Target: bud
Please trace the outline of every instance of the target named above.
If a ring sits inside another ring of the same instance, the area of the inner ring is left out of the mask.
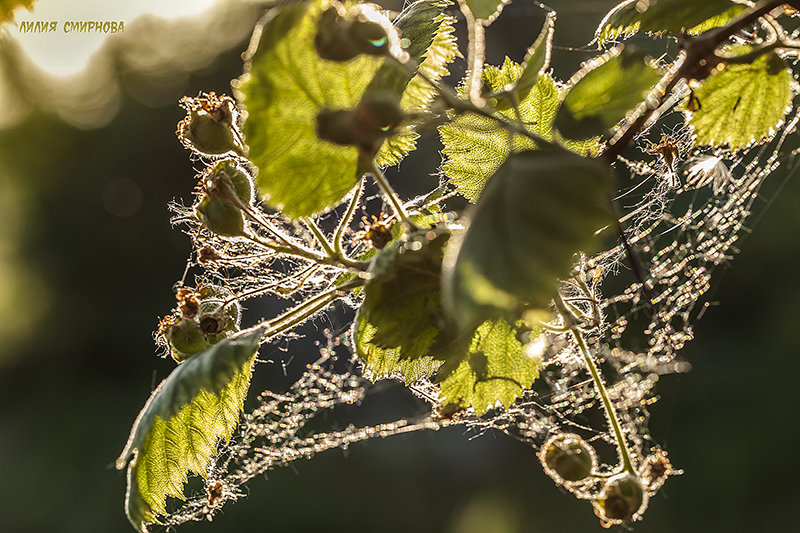
[[[602,495],[594,502],[596,514],[602,519],[610,521],[619,521],[624,522],[631,521],[643,506],[645,502],[645,496],[643,488],[639,480],[634,476],[626,472],[609,479],[603,489]]]
[[[186,148],[204,156],[217,156],[232,152],[243,156],[246,152],[239,126],[239,114],[233,99],[227,96],[218,97],[215,93],[202,93],[197,98],[187,97],[181,99],[180,104],[187,112],[187,116],[178,123],[177,134],[182,143]]]
[[[381,213],[380,218],[373,216],[371,224],[366,216],[361,218],[365,229],[357,234],[356,238],[360,240],[368,240],[376,249],[382,249],[393,239],[392,228],[394,222],[383,213]]]
[[[665,483],[666,479],[674,473],[674,471],[665,451],[658,449],[645,458],[640,474],[645,483],[648,491],[653,492],[659,489]]]
[[[214,195],[203,194],[195,209],[197,216],[209,231],[221,236],[226,236],[233,237],[245,235],[243,215],[239,207],[231,203],[227,202],[220,196]]]
[[[316,130],[318,138],[342,145],[355,146],[370,154],[376,152],[383,140],[402,122],[404,115],[395,98],[386,94],[365,95],[356,107],[351,110],[338,110],[322,109],[317,116]]]
[[[337,2],[323,12],[319,19],[314,42],[315,48],[320,57],[327,60],[342,62],[350,60],[362,54],[380,56],[391,54],[396,56],[403,53],[398,32],[389,19],[381,12],[380,7],[373,4],[359,4],[347,10]]]
[[[596,451],[577,434],[559,434],[550,438],[545,444],[540,452],[539,457],[543,464],[547,474],[557,481],[573,482],[582,480],[588,477],[596,466]]]

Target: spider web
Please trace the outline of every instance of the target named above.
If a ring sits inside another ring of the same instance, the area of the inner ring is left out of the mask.
[[[748,229],[747,222],[766,178],[794,155],[782,152],[784,142],[800,121],[798,113],[778,137],[743,152],[691,148],[691,134],[682,124],[643,135],[617,166],[632,176],[617,198],[625,233],[636,254],[630,258],[618,240],[602,253],[576,261],[574,274],[584,285],[564,282],[561,293],[584,313],[597,315],[598,321],[586,335],[591,354],[598,363],[633,456],[633,464],[646,484],[646,498],[655,494],[669,475],[677,473],[648,433],[649,408],[657,399],[653,389],[662,375],[686,372],[692,367],[678,353],[694,336],[693,325],[703,315],[715,273],[737,255],[736,243]],[[601,474],[613,474],[620,459],[600,398],[574,340],[567,334],[545,333],[527,343],[525,350],[545,361],[540,378],[509,409],[495,408],[478,418],[473,412],[437,413],[438,387],[425,379],[411,386],[411,391],[432,406],[429,414],[372,425],[348,425],[338,430],[322,415],[348,405],[357,407],[378,387],[365,377],[349,346],[349,333],[329,337],[318,358],[287,391],[261,391],[229,443],[219,443],[218,452],[199,489],[182,502],[173,501],[174,510],[159,522],[170,527],[189,521],[209,520],[227,503],[243,497],[243,485],[256,476],[331,449],[341,449],[365,440],[455,425],[465,426],[473,436],[498,429],[538,450],[552,434],[577,433],[597,448]],[[323,270],[305,272],[302,264],[280,263],[266,254],[254,260],[251,249],[218,242],[197,225],[189,228],[197,246],[225,247],[230,261],[207,269],[206,276],[240,293],[286,282],[287,276],[314,278],[313,290],[331,285],[331,275]],[[580,499],[596,499],[602,488],[597,477],[584,482],[566,483],[555,478]],[[668,165],[653,149],[660,137],[676,146],[677,160]],[[631,282],[630,260],[639,263],[643,278]],[[186,220],[187,209],[174,206],[180,220]],[[287,284],[286,296],[304,296]],[[664,475],[656,475],[653,464],[662,464]],[[615,228],[606,228],[606,234],[616,235]]]

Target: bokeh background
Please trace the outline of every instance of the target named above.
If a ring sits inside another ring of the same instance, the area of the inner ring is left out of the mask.
[[[166,204],[173,199],[189,199],[198,163],[190,161],[174,136],[179,96],[206,91],[229,92],[229,81],[241,72],[241,54],[262,8],[258,2],[232,1],[158,11],[156,2],[138,2],[112,14],[101,2],[39,0],[33,13],[18,13],[17,20],[40,20],[54,8],[59,20],[124,19],[126,32],[99,42],[36,40],[7,25],[0,42],[0,532],[129,532],[122,506],[126,479],[111,465],[124,444],[131,424],[155,383],[167,376],[174,364],[156,357],[151,335],[157,320],[173,306],[172,284],[181,276],[189,250],[188,238],[170,227]],[[750,225],[754,232],[740,241],[741,253],[718,279],[711,300],[717,303],[696,326],[697,339],[683,351],[695,370],[659,381],[660,401],[653,406],[652,432],[684,474],[670,479],[634,530],[642,532],[795,531],[800,467],[798,418],[800,365],[797,266],[800,262],[800,182],[781,170],[771,177]],[[589,506],[561,492],[543,473],[531,449],[499,433],[470,439],[460,427],[434,433],[412,434],[331,451],[251,482],[247,499],[226,507],[213,523],[186,524],[180,532],[406,531],[466,533],[595,532],[601,529]],[[554,69],[563,80],[591,55],[585,50],[595,27],[614,0],[552,0],[548,3],[559,12]],[[518,61],[539,30],[543,13],[529,0],[518,0],[489,32],[489,61],[498,64],[506,53]],[[402,192],[413,195],[433,186],[439,140],[431,134],[424,149],[412,156],[392,178]],[[288,360],[296,373],[316,355],[311,341],[263,348],[262,359]],[[391,390],[388,399],[376,405],[381,419],[422,413],[422,406]],[[272,381],[280,365],[260,366],[257,379]],[[332,324],[319,322],[305,330],[311,340]],[[248,318],[257,319],[260,310],[252,307]]]

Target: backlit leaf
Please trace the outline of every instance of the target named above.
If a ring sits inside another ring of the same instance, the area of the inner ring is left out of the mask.
[[[625,49],[617,48],[587,63],[570,79],[570,87],[558,111],[555,121],[556,128],[566,138],[580,140],[594,137],[605,133],[645,100],[647,95],[662,77],[648,62],[645,50],[628,45]]]
[[[679,34],[683,32],[693,35],[702,33],[712,28],[722,26],[733,20],[748,7],[726,0],[625,0],[609,12],[600,24],[596,32],[596,38],[601,45],[620,37],[624,38],[641,31],[653,34],[666,33]]]
[[[729,64],[720,71],[713,74],[693,93],[701,108],[692,113],[687,112],[689,122],[695,133],[695,142],[700,145],[718,146],[727,145],[733,149],[740,149],[772,137],[788,113],[792,99],[792,75],[783,60],[772,52],[760,57],[750,64]],[[736,51],[740,53],[748,52],[749,47],[739,47]]]
[[[549,67],[552,49],[552,45],[555,27],[556,16],[555,12],[548,12],[540,35],[527,52],[522,65],[523,70],[521,75],[514,88],[514,94],[518,101],[524,100],[535,85],[541,75],[545,73]]]
[[[240,79],[237,97],[247,108],[248,117],[243,128],[250,149],[249,157],[259,170],[255,184],[272,206],[293,217],[309,216],[336,204],[358,181],[358,153],[355,147],[337,145],[318,139],[315,128],[317,114],[322,108],[351,109],[359,102],[368,84],[384,60],[373,56],[360,56],[345,63],[324,60],[318,57],[313,45],[320,13],[330,4],[329,0],[312,0],[286,6],[270,12],[257,27],[246,55],[245,73]]]
[[[238,422],[250,381],[252,366],[258,347],[260,332],[248,336],[226,339],[179,365],[153,392],[134,424],[127,445],[115,464],[119,470],[128,465],[128,486],[125,505],[128,518],[137,530],[145,532],[148,524],[154,523],[158,515],[166,513],[166,496],[183,499],[183,487],[190,472],[204,477],[219,440],[229,439]]]
[[[437,93],[423,77],[425,76],[432,81],[437,81],[448,74],[447,67],[459,54],[454,34],[454,18],[444,14],[443,10],[451,2],[440,0],[419,0],[404,10],[394,23],[401,31],[401,37],[408,40],[409,45],[406,50],[414,62],[418,63],[419,74],[410,77],[406,70],[399,66],[388,62],[382,66],[366,91],[390,90],[400,96],[400,108],[410,114],[426,111]],[[405,156],[416,148],[416,141],[419,136],[411,125],[401,125],[383,144],[376,157],[376,163],[380,166],[389,166],[398,164]]]
[[[402,238],[394,242],[376,256],[370,269],[371,278],[364,289],[364,300],[354,323],[354,336],[357,354],[376,377],[384,377],[397,373],[402,373],[407,381],[413,381],[437,367],[429,357],[443,325],[443,313],[441,309],[441,265],[445,246],[449,238],[449,233],[443,229],[420,231],[407,238]],[[404,361],[423,359],[416,363]]]
[[[477,199],[488,180],[512,152],[534,149],[536,144],[521,135],[511,135],[493,120],[473,114],[466,113],[454,117],[452,122],[438,128],[444,145],[443,152],[445,158],[443,170],[451,183],[456,186],[458,192],[473,202]],[[559,104],[559,88],[548,74],[542,74],[526,97],[519,102],[518,108],[521,119],[531,131],[549,140],[555,139],[553,124]],[[493,92],[499,91],[508,85],[516,83],[522,75],[523,70],[520,65],[507,58],[501,68],[488,66],[484,70],[483,76],[486,87]],[[581,153],[588,153],[596,150],[596,139],[580,143],[566,142],[567,147]],[[516,114],[513,109],[505,109],[497,112],[510,119],[516,119]]]
[[[609,206],[609,199],[614,187],[610,168],[602,163],[561,149],[524,151],[511,156],[488,182],[486,189],[478,202],[466,215],[469,222],[466,230],[452,238],[445,256],[443,290],[445,311],[464,329],[486,320],[503,316],[514,320],[523,309],[547,309],[556,291],[558,280],[568,277],[576,252],[592,253],[599,245],[595,232],[613,221]]]
[[[442,362],[430,356],[411,358],[406,357],[403,348],[399,347],[389,348],[376,345],[373,341],[375,333],[375,327],[368,322],[362,320],[354,330],[354,339],[358,354],[368,370],[370,379],[375,380],[399,376],[407,383],[413,383],[423,378],[431,376],[440,366]]]
[[[440,370],[437,379],[441,388],[440,396],[443,404],[452,404],[462,407],[473,407],[479,416],[498,403],[506,407],[510,406],[533,382],[538,377],[542,360],[529,357],[523,353],[522,345],[517,336],[517,330],[501,319],[482,323],[476,330],[463,357],[447,361]]]

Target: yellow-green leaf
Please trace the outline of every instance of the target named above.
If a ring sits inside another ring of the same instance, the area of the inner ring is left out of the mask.
[[[511,153],[536,148],[535,144],[530,139],[517,135],[511,135],[493,120],[473,114],[466,113],[454,117],[451,122],[439,128],[444,147],[443,152],[444,156],[443,171],[461,195],[473,202],[477,199],[489,179]],[[521,119],[531,131],[549,140],[555,139],[553,124],[559,104],[560,93],[557,85],[549,75],[542,74],[525,98],[520,101],[518,107]],[[487,66],[483,74],[484,82],[489,91],[496,92],[520,79],[524,70],[520,65],[507,58],[501,67]],[[567,142],[566,147],[583,154],[596,151],[597,139],[579,143]],[[516,112],[511,108],[497,111],[498,114],[510,119],[516,119]]]
[[[782,123],[789,110],[793,96],[792,87],[792,75],[783,60],[773,53],[767,53],[749,64],[731,64],[707,78],[701,87],[693,92],[700,107],[696,112],[687,112],[689,124],[694,130],[696,144],[716,147],[726,145],[733,149],[740,149],[771,138]],[[739,54],[749,51],[749,47],[742,46],[732,51]]]
[[[414,358],[410,358],[406,356],[403,348],[399,346],[391,348],[378,346],[374,341],[376,329],[371,323],[362,320],[354,323],[354,340],[358,355],[368,370],[368,375],[371,379],[375,380],[399,376],[407,383],[413,383],[423,378],[432,375],[440,366],[442,362],[429,355]]]
[[[642,103],[661,77],[660,73],[652,67],[644,49],[632,46],[620,47],[588,62],[570,79],[570,86],[556,116],[555,125],[559,132],[566,138],[577,140],[592,138],[605,133],[611,128],[625,118],[626,114]]]
[[[260,331],[247,336],[226,339],[182,363],[155,389],[134,424],[126,447],[116,462],[117,469],[128,467],[128,485],[125,506],[128,519],[138,531],[147,532],[147,525],[155,522],[158,515],[166,513],[166,496],[183,499],[183,487],[190,473],[205,475],[219,440],[229,439],[238,422],[250,381],[252,367],[258,347]]]
[[[452,3],[445,0],[421,0],[407,7],[395,22],[403,39],[408,39],[409,44],[407,50],[411,58],[419,64],[418,71],[410,80],[408,74],[401,68],[390,63],[385,64],[377,74],[367,91],[383,89],[385,83],[382,78],[399,69],[398,78],[399,86],[391,89],[402,94],[400,100],[400,108],[409,115],[426,111],[436,95],[436,91],[425,78],[432,81],[437,81],[448,75],[448,66],[459,54],[454,32],[455,19],[443,13],[443,9]],[[414,131],[413,123],[399,126],[390,137],[385,140],[376,157],[376,163],[382,167],[396,165],[409,153],[415,149],[419,134]]]
[[[462,408],[472,407],[479,416],[498,403],[507,408],[538,378],[542,360],[529,357],[523,353],[522,345],[517,336],[517,330],[502,319],[494,321],[488,321],[478,326],[468,346],[467,353],[461,358],[448,360],[440,370],[437,377],[441,390],[440,397],[443,404],[454,404]]]
[[[613,220],[609,200],[614,190],[614,181],[609,167],[596,159],[582,157],[564,149],[545,149],[518,153],[511,156],[489,181],[481,199],[466,213],[467,229],[451,238],[445,257],[443,273],[443,299],[445,312],[464,330],[486,320],[502,317],[515,321],[525,309],[547,309],[556,293],[559,281],[568,277],[576,252],[595,252],[600,246],[595,232]]]
[[[668,33],[677,34],[685,32],[691,35],[702,33],[710,29],[725,25],[737,17],[747,6],[735,3],[730,0],[625,0],[610,11],[600,24],[596,32],[596,38],[601,45],[620,37],[628,37],[640,31],[652,34]]]
[[[374,258],[369,272],[370,278],[364,289],[364,300],[353,325],[356,352],[374,376],[380,378],[399,373],[409,382],[415,381],[438,366],[431,358],[434,346],[440,335],[443,324],[443,313],[441,307],[441,265],[445,247],[450,235],[444,228],[420,231],[392,243]]]
[[[237,98],[246,107],[248,116],[243,128],[249,148],[249,157],[259,170],[255,185],[272,206],[293,217],[308,216],[334,205],[357,183],[358,152],[355,147],[338,145],[318,139],[315,128],[317,114],[324,108],[337,109],[351,109],[359,102],[368,84],[384,60],[374,56],[361,56],[344,63],[320,59],[314,47],[314,40],[320,15],[330,4],[330,0],[313,0],[277,8],[267,14],[257,27],[246,55],[245,73],[239,80]]]

